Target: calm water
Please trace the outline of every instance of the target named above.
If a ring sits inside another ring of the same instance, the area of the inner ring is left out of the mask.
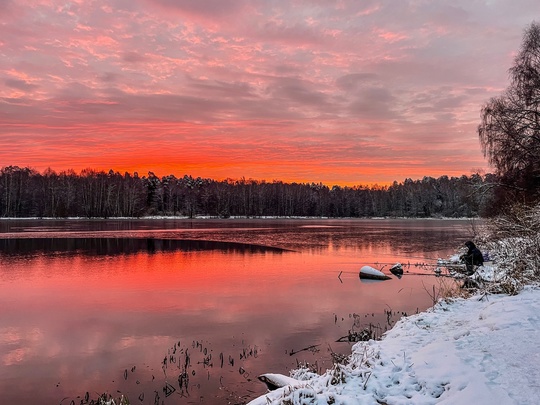
[[[412,313],[430,307],[432,286],[440,287],[440,279],[416,274],[431,271],[413,264],[430,263],[438,257],[447,257],[470,236],[471,229],[468,221],[406,220],[171,220],[64,221],[0,220],[0,385],[1,403],[80,404],[88,391],[91,400],[99,393],[126,394],[133,404],[243,403],[265,392],[265,387],[255,376],[267,372],[285,373],[305,361],[321,371],[331,367],[331,352],[349,353],[352,343],[336,341],[371,324],[380,334],[403,313]],[[412,264],[403,278],[371,283],[358,280],[358,269],[367,264],[377,267],[397,262]],[[390,320],[384,311],[393,310]]]

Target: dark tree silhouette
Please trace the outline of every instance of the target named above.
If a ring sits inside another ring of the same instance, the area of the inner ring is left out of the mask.
[[[390,187],[368,186],[345,187],[337,186],[329,187],[320,183],[284,183],[280,181],[267,182],[248,179],[215,181],[186,175],[179,177],[171,175],[160,178],[151,172],[141,177],[136,174],[100,171],[86,169],[77,174],[72,170],[58,173],[49,168],[41,174],[32,169],[10,166],[0,169],[0,217],[86,217],[90,218],[137,217],[148,215],[169,215],[190,217],[207,216],[227,218],[231,216],[254,217],[272,216],[341,217],[362,217],[379,216],[402,217],[469,217],[483,214],[490,197],[489,193],[479,192],[488,180],[494,182],[493,175],[481,176],[477,174],[471,176],[431,178],[426,176],[421,180],[406,179],[403,183],[394,182]]]
[[[539,199],[540,181],[540,25],[534,21],[525,31],[521,48],[514,61],[514,66],[509,70],[511,82],[505,92],[498,97],[493,98],[482,108],[481,117],[481,123],[477,129],[484,154],[495,168],[505,192],[498,191],[498,195],[509,202],[518,199],[524,202],[531,202]],[[504,200],[498,202],[504,205]]]

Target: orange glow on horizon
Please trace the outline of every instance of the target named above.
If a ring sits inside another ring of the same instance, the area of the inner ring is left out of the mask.
[[[375,168],[365,171],[361,174],[353,169],[334,175],[327,174],[319,167],[311,168],[313,173],[319,173],[316,175],[303,177],[286,174],[280,177],[265,177],[264,174],[257,176],[244,176],[241,172],[263,172],[257,162],[252,165],[246,164],[244,168],[232,170],[226,162],[209,164],[174,165],[170,163],[150,165],[131,163],[120,166],[84,166],[48,167],[30,167],[41,173],[49,169],[56,173],[73,171],[78,175],[85,170],[107,173],[111,170],[116,173],[133,175],[137,173],[139,177],[147,176],[152,173],[159,178],[171,175],[181,178],[187,175],[195,178],[199,177],[216,181],[239,181],[243,180],[269,183],[276,182],[304,184],[319,183],[329,187],[335,186],[346,187],[364,186],[371,187],[388,187],[395,182],[402,183],[405,179],[420,180],[424,177],[430,177],[437,178],[442,176],[455,177],[472,174],[474,172],[466,173],[449,173],[441,169],[434,169],[428,174],[418,174],[400,178],[392,170],[382,171]],[[268,165],[284,165],[284,162],[269,162]],[[375,179],[379,176],[382,180],[362,181],[367,178]],[[241,173],[234,176],[226,173]],[[397,177],[388,180],[393,174]]]
[[[488,169],[476,133],[481,105],[504,89],[515,38],[532,9],[521,7],[512,20],[492,21],[483,18],[477,26],[463,29],[461,19],[438,19],[447,11],[444,5],[400,5],[379,3],[366,9],[356,1],[337,6],[330,2],[311,7],[293,1],[280,4],[223,2],[219,5],[151,1],[111,7],[99,0],[91,3],[73,2],[61,8],[50,2],[25,4],[9,2],[1,8],[7,22],[0,26],[0,49],[4,62],[0,92],[0,164],[56,171],[89,169],[147,174],[203,177],[213,179],[248,179],[347,186],[362,185],[390,185],[393,181],[470,174],[473,168]],[[472,3],[461,7],[471,20],[486,13]],[[492,43],[499,44],[485,56],[485,32],[493,33]],[[40,31],[32,29],[39,20]]]

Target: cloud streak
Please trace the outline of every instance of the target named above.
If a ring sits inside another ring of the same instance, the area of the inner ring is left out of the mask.
[[[522,33],[537,9],[535,1],[520,0],[511,7],[494,2],[444,1],[440,2],[342,1],[330,3],[316,0],[281,2],[253,1],[133,0],[56,2],[43,0],[31,2],[1,2],[0,47],[0,143],[0,163],[45,169],[49,166],[56,170],[94,168],[211,177],[273,179],[347,185],[373,183],[386,184],[409,177],[469,174],[472,169],[485,168],[476,133],[481,105],[504,88],[514,52],[519,48]]]

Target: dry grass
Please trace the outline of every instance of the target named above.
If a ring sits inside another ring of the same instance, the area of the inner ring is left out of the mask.
[[[501,293],[512,295],[517,295],[525,285],[539,283],[540,279],[540,204],[532,206],[516,205],[510,208],[507,213],[490,220],[478,238],[482,242],[483,248],[492,253],[495,266],[495,273],[492,281],[488,283],[480,283],[475,291],[486,294]]]

